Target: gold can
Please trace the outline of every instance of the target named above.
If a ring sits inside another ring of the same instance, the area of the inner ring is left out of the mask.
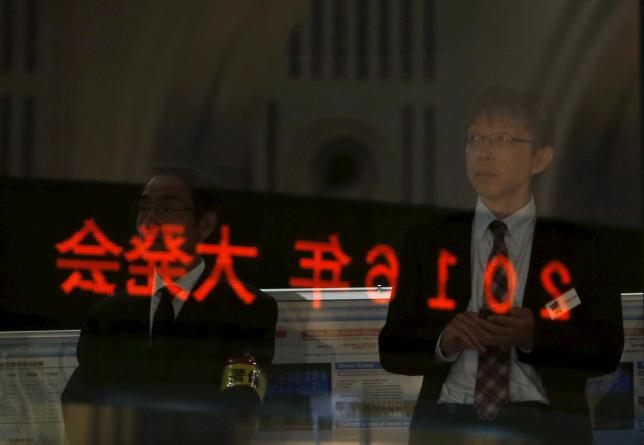
[[[231,358],[227,360],[224,366],[222,376],[221,391],[231,388],[246,386],[254,389],[262,402],[266,393],[267,379],[265,374],[256,362],[253,356],[249,353],[244,353],[244,356]]]

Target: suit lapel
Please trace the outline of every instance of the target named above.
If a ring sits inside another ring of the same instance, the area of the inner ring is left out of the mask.
[[[449,225],[449,240],[450,252],[456,256],[458,261],[457,266],[449,269],[449,280],[450,286],[448,295],[457,301],[456,313],[460,313],[466,310],[471,297],[472,274],[471,267],[471,239],[472,223],[473,213],[457,215]]]
[[[426,226],[435,233],[423,234],[420,250],[422,257],[422,291],[424,299],[437,297],[440,289],[441,251],[456,258],[456,264],[451,265],[446,269],[445,297],[456,302],[456,307],[450,311],[440,309],[431,312],[441,313],[454,312],[461,312],[466,309],[470,299],[471,289],[471,252],[470,248],[472,213],[450,215],[439,224]]]
[[[214,317],[221,313],[223,304],[226,297],[226,293],[223,289],[225,283],[220,282],[214,290],[209,293],[205,299],[201,301],[197,301],[194,296],[194,292],[202,285],[209,275],[210,271],[207,264],[206,268],[194,286],[188,298],[185,302],[176,318],[177,324],[181,326],[185,333],[188,334],[192,331],[211,322]]]
[[[537,219],[532,242],[532,248],[522,306],[538,310],[544,306],[551,298],[543,289],[541,282],[541,271],[551,259],[551,253],[553,250],[553,244],[556,240],[552,238],[552,234],[547,224]]]
[[[127,330],[133,334],[149,335],[150,329],[150,298],[141,297],[128,295],[124,298],[127,298],[127,315],[123,319],[127,320],[132,323]]]
[[[459,215],[449,227],[454,229],[451,233],[450,245],[454,249],[453,253],[458,256],[458,267],[450,270],[450,298],[457,298],[457,311],[466,310],[471,292],[472,275],[471,264],[471,237],[473,215]],[[557,240],[553,236],[548,223],[537,219],[532,242],[532,248],[522,306],[539,309],[545,305],[551,298],[543,289],[541,282],[541,271],[551,259],[551,253]]]

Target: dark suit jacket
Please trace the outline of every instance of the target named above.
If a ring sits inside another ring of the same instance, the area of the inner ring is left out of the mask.
[[[607,373],[615,369],[620,359],[623,346],[623,334],[620,293],[609,270],[606,249],[592,233],[572,224],[537,219],[534,234],[528,274],[522,306],[532,310],[535,321],[535,341],[530,353],[518,352],[518,359],[533,366],[540,376],[553,409],[589,414],[584,396],[586,378]],[[471,233],[473,213],[455,215],[417,228],[409,233],[402,250],[399,284],[389,306],[387,321],[380,334],[379,341],[381,363],[386,370],[400,374],[424,376],[411,428],[437,400],[452,364],[436,361],[434,354],[439,335],[455,315],[466,310],[471,295]],[[572,310],[568,322],[540,318],[540,309],[552,299],[541,284],[540,274],[544,266],[552,260],[560,260],[570,269],[572,286],[558,286],[562,292],[574,286],[582,303]],[[458,264],[450,266],[447,293],[449,298],[456,300],[456,308],[452,311],[429,309],[426,300],[437,295],[437,260],[442,247],[458,257]]]
[[[81,332],[77,352],[79,365],[68,382],[62,397],[63,404],[78,403],[136,408],[138,421],[137,430],[141,440],[151,443],[206,443],[209,435],[219,443],[238,442],[231,437],[224,439],[226,435],[238,433],[229,431],[236,417],[243,416],[252,424],[260,405],[259,399],[252,389],[246,388],[220,393],[222,371],[227,358],[242,357],[245,352],[252,354],[264,371],[268,372],[274,353],[274,333],[277,314],[276,302],[269,296],[251,287],[257,299],[250,305],[245,305],[226,284],[221,282],[207,298],[200,302],[191,297],[185,302],[175,321],[171,335],[164,345],[164,353],[161,360],[151,361],[149,344],[150,322],[150,299],[122,294],[104,300],[94,307]],[[205,272],[194,286],[196,290],[206,277]]]

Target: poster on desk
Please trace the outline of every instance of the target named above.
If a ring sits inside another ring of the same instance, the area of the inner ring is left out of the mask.
[[[76,354],[77,331],[60,331],[56,332],[2,333],[0,340],[0,415],[0,444],[43,445],[58,445],[66,443],[60,400],[60,396],[71,374],[77,365]]]
[[[261,427],[264,432],[282,429],[308,427],[310,431],[321,431],[324,440],[343,441],[376,441],[384,443],[405,443],[413,410],[423,377],[411,377],[388,373],[379,365],[378,336],[386,318],[387,306],[382,301],[372,300],[367,291],[358,289],[333,291],[323,290],[319,306],[313,307],[312,293],[304,290],[273,294],[278,301],[279,310],[275,357]],[[272,413],[279,412],[278,407],[286,405],[286,395],[290,392],[290,413],[280,420]],[[327,384],[330,390],[326,395],[317,390]],[[292,385],[290,390],[277,383],[286,381]],[[312,392],[303,394],[307,390]]]
[[[624,347],[620,365],[615,371],[607,375],[588,380],[586,393],[590,408],[593,428],[599,432],[596,436],[608,439],[610,435],[615,436],[613,442],[623,440],[624,431],[633,431],[644,440],[644,312],[642,294],[622,294],[623,323],[624,327]]]
[[[330,442],[389,443],[406,443],[409,424],[422,378],[390,374],[380,367],[378,353],[378,334],[385,321],[388,305],[372,301],[364,290],[325,291],[318,307],[314,309],[309,293],[297,291],[275,293],[279,308],[274,363],[270,376],[257,443],[269,444]],[[0,332],[0,444],[41,444],[62,445],[66,443],[59,401],[61,392],[77,364],[75,355],[78,331],[40,331],[36,332]],[[626,340],[621,365],[615,372],[589,383],[589,393],[597,444],[626,443],[634,437],[644,437],[644,316],[642,312],[642,295],[623,298],[624,325]]]

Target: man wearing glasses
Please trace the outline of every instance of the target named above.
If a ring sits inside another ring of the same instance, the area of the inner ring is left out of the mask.
[[[467,443],[484,438],[501,439],[513,443],[592,443],[590,419],[584,396],[586,378],[614,371],[621,357],[623,341],[620,295],[610,272],[606,252],[595,235],[573,224],[539,219],[531,192],[532,179],[546,169],[553,158],[551,113],[540,98],[525,95],[511,89],[496,87],[482,91],[470,113],[465,141],[466,176],[478,195],[475,212],[450,216],[409,232],[401,256],[401,273],[379,341],[381,362],[385,369],[394,373],[425,376],[411,425],[410,443]]]
[[[212,234],[216,224],[215,201],[208,179],[195,170],[173,166],[160,166],[146,183],[134,208],[137,215],[137,227],[142,238],[147,230],[172,226],[182,228],[184,241],[179,248],[193,259],[187,264],[174,265],[185,267],[186,275],[170,278],[155,270],[150,298],[121,293],[98,304],[92,311],[81,332],[77,354],[79,364],[62,395],[67,433],[71,443],[95,443],[82,430],[82,407],[114,406],[120,414],[134,412],[134,437],[123,438],[130,443],[246,443],[253,431],[268,370],[274,354],[274,333],[277,314],[276,303],[272,298],[256,289],[250,288],[256,298],[250,305],[243,302],[227,284],[222,282],[204,298],[194,298],[193,293],[209,275],[209,269],[196,251],[197,244],[205,242]],[[151,250],[158,251],[168,250],[162,237],[157,236]]]

